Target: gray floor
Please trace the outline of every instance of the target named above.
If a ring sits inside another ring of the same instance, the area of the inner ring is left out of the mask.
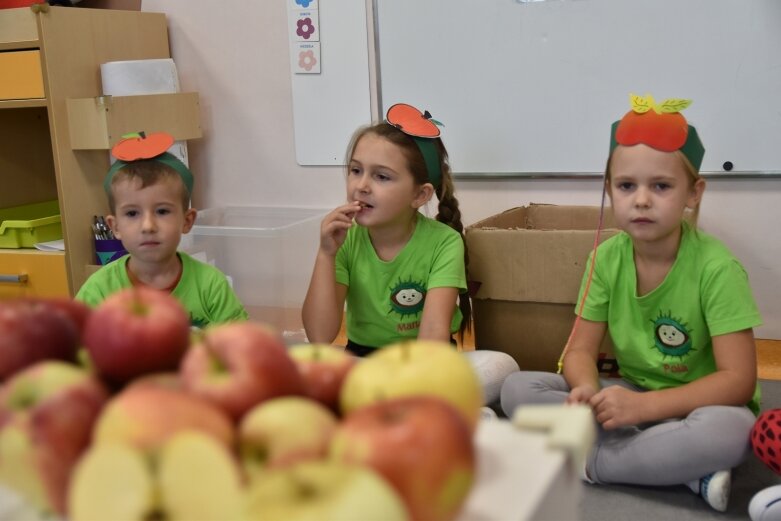
[[[584,496],[581,502],[581,520],[586,521],[601,521],[648,520],[661,521],[748,520],[748,504],[755,493],[769,486],[781,484],[781,477],[775,474],[752,454],[749,459],[732,473],[732,491],[727,512],[721,513],[714,511],[700,498],[684,486],[657,488],[622,486],[604,486],[586,485]],[[763,394],[762,410],[781,408],[781,381],[761,380],[761,386]]]

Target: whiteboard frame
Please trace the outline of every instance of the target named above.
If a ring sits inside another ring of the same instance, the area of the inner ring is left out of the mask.
[[[454,177],[461,179],[473,179],[477,180],[529,178],[538,179],[589,179],[598,178],[603,175],[601,171],[544,171],[531,170],[527,171],[509,169],[500,171],[484,169],[459,170],[456,158],[453,170]],[[371,5],[371,11],[373,15],[373,43],[376,67],[375,78],[375,87],[377,95],[377,117],[382,118],[384,92],[382,62],[384,58],[381,47],[380,3],[396,0],[367,0]],[[727,171],[720,169],[707,168],[708,147],[706,143],[706,161],[702,173],[704,177],[714,179],[769,179],[781,177],[781,170],[774,168],[764,168],[760,170],[742,169]],[[740,2],[750,10],[763,6],[760,4],[771,5],[769,0],[721,0],[726,4],[732,3],[736,5]],[[573,2],[545,2],[535,5],[518,4],[514,7],[521,9],[537,8],[544,4],[573,4]],[[628,0],[589,0],[577,4],[602,3],[603,7],[610,7],[610,1],[620,1],[625,2]],[[623,100],[623,106],[621,110],[628,109],[628,96]],[[674,0],[659,0],[659,3],[669,3]],[[402,100],[388,100],[389,105]],[[702,135],[702,129],[696,121],[692,121],[700,130]],[[641,2],[646,5],[651,5],[655,2]],[[459,9],[454,1],[452,9]],[[712,11],[718,11],[719,6],[714,6]],[[706,0],[698,0],[702,6]],[[719,14],[707,13],[712,17]],[[781,128],[776,122],[774,128]],[[718,164],[719,159],[712,159],[711,164],[714,160]],[[451,150],[451,163],[454,154]],[[778,158],[772,157],[771,163]],[[509,3],[514,0],[503,0]],[[691,4],[698,3],[687,0]],[[781,158],[779,158],[779,166],[781,166]],[[419,12],[413,15],[420,16]],[[606,152],[603,160],[607,158]],[[776,60],[781,64],[781,59]],[[619,111],[618,116],[623,113]]]

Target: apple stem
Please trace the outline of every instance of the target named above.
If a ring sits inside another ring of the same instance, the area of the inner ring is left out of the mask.
[[[147,312],[147,306],[145,305],[140,297],[140,292],[136,286],[133,291],[133,301],[132,310],[133,314],[138,315],[145,315]]]
[[[203,348],[204,348],[209,356],[209,360],[211,364],[213,369],[217,372],[222,372],[227,370],[227,366],[223,363],[217,355],[211,342],[208,336],[204,334],[202,341]]]
[[[144,514],[143,521],[165,521],[167,518],[166,514],[162,506],[162,495],[159,483],[155,482],[153,485],[152,496],[152,508]],[[151,475],[158,475],[159,460],[158,462],[159,454],[155,452],[148,455],[145,459],[145,461]]]
[[[36,392],[32,385],[27,384],[27,382],[24,382],[9,396],[8,405],[11,410],[24,410],[34,405],[37,400]]]

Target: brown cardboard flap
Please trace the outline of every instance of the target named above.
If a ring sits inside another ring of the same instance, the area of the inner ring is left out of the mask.
[[[533,205],[529,207],[514,208],[483,220],[467,228],[466,241],[470,259],[469,268],[470,279],[482,283],[474,298],[524,302],[575,303],[589,252],[593,247],[600,207],[540,205]],[[600,235],[600,242],[617,233],[616,229],[604,229]]]
[[[599,207],[589,206],[562,206],[542,204],[531,204],[527,213],[526,228],[542,230],[596,230],[599,222]],[[611,209],[606,206],[603,217],[603,228],[615,228]]]
[[[519,229],[526,228],[526,223],[527,207],[516,207],[494,215],[477,222],[467,227],[467,232],[471,229]]]

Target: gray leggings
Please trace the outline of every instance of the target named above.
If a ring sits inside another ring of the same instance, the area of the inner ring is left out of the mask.
[[[746,406],[707,406],[696,409],[685,418],[607,431],[598,427],[598,438],[587,462],[588,477],[595,483],[614,483],[661,486],[683,484],[719,470],[732,468],[744,461],[750,450],[749,436],[756,418]],[[510,417],[515,408],[521,405],[563,403],[570,389],[562,375],[544,372],[517,372],[507,377],[501,389],[501,403],[503,411]],[[618,385],[631,390],[642,392],[646,391],[622,379],[601,379],[601,386]]]

